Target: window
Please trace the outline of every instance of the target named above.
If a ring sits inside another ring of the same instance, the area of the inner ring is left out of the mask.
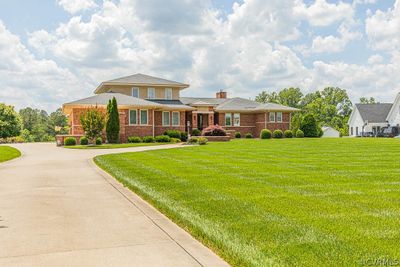
[[[147,96],[148,99],[155,99],[155,88],[148,88],[147,91],[148,95]]]
[[[353,135],[353,127],[350,128],[351,132],[351,135]]]
[[[358,136],[358,127],[356,127],[356,136]]]
[[[162,114],[162,125],[165,126],[169,126],[170,124],[170,112],[168,111],[163,111]]]
[[[172,88],[165,88],[165,99],[172,99]]]
[[[269,115],[269,122],[275,122],[275,113],[274,112],[270,112]]]
[[[140,124],[143,125],[147,125],[148,123],[148,110],[140,110]]]
[[[180,124],[180,112],[172,112],[172,125],[175,126],[179,126]]]
[[[276,115],[276,121],[278,122],[282,122],[282,112],[277,112]]]
[[[129,124],[132,125],[136,125],[137,123],[137,110],[129,110]]]
[[[240,113],[234,113],[234,117],[233,122],[234,126],[240,126]]]
[[[133,87],[132,90],[132,96],[138,98],[139,98],[139,88],[137,87]]]
[[[229,126],[233,125],[231,123],[231,113],[225,113],[225,126]]]

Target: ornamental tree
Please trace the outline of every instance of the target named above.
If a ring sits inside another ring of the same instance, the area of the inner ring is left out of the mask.
[[[22,123],[21,125],[21,120],[19,114],[15,111],[13,106],[7,105],[3,103],[0,103],[0,138],[5,138],[17,136],[20,134]]]
[[[86,137],[94,143],[95,139],[99,137],[100,137],[104,128],[105,124],[105,117],[103,113],[96,107],[97,108],[93,108],[89,109],[80,116],[80,121]]]
[[[109,103],[107,107],[107,112],[106,131],[107,139],[109,143],[118,143],[119,141],[119,137],[120,125],[118,109],[117,102],[115,97],[113,97],[113,99],[109,101]]]

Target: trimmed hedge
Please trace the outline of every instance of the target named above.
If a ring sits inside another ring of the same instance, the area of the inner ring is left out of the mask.
[[[189,145],[190,144],[194,144],[198,143],[198,139],[200,138],[196,137],[192,136],[194,137],[192,137],[189,139],[188,140]]]
[[[64,145],[67,146],[75,146],[76,144],[76,139],[72,137],[68,137],[64,139]]]
[[[300,130],[297,130],[296,134],[296,138],[304,138],[304,134],[302,130],[298,129]]]
[[[286,130],[284,133],[284,137],[287,138],[293,138],[293,132],[290,130]]]
[[[186,142],[188,138],[188,133],[186,132],[181,132],[181,136],[180,139],[182,142]]]
[[[132,137],[128,137],[128,143],[141,143],[142,141],[142,139],[140,137],[136,136],[130,136]]]
[[[235,138],[241,138],[241,133],[239,132],[235,132]]]
[[[181,139],[175,138],[171,138],[170,141],[172,143],[178,143],[182,142]]]
[[[192,130],[192,136],[200,136],[201,135],[201,131],[200,130],[195,128],[195,129]]]
[[[246,133],[245,138],[249,139],[253,138],[253,135],[250,133]]]
[[[206,145],[208,141],[209,140],[205,137],[199,137],[198,142],[199,145]]]
[[[142,138],[142,141],[145,143],[153,143],[155,141],[154,137],[150,136],[146,136]]]
[[[99,137],[97,139],[96,137],[95,144],[98,145],[102,145],[102,139],[103,138]]]
[[[166,135],[170,137],[171,138],[176,138],[180,139],[181,137],[181,131],[177,130],[168,130],[164,132],[164,135]]]
[[[155,139],[156,142],[170,142],[171,140],[171,138],[167,135],[158,135],[160,136],[156,136]]]
[[[88,145],[89,141],[87,137],[83,136],[85,137],[81,137],[80,140],[80,145]]]
[[[275,130],[272,135],[273,135],[273,138],[279,139],[283,138],[283,132],[280,130]]]
[[[263,139],[271,139],[272,137],[272,133],[271,131],[267,129],[263,129],[260,134],[260,138]]]

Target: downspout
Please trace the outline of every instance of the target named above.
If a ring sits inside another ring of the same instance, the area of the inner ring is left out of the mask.
[[[152,133],[154,138],[155,136],[155,120],[154,113],[155,115],[154,110],[153,108],[152,112],[152,116],[153,124],[152,122],[153,126],[152,124],[153,128],[152,126]]]
[[[265,119],[265,125],[264,129],[267,129],[267,112],[265,112],[265,117],[264,115]]]

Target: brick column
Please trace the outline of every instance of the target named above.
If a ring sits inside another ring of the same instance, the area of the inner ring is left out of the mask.
[[[197,115],[196,113],[192,113],[192,129],[194,129],[198,127],[197,119]]]
[[[214,115],[212,112],[210,115],[209,113],[208,120],[208,125],[214,125]]]

